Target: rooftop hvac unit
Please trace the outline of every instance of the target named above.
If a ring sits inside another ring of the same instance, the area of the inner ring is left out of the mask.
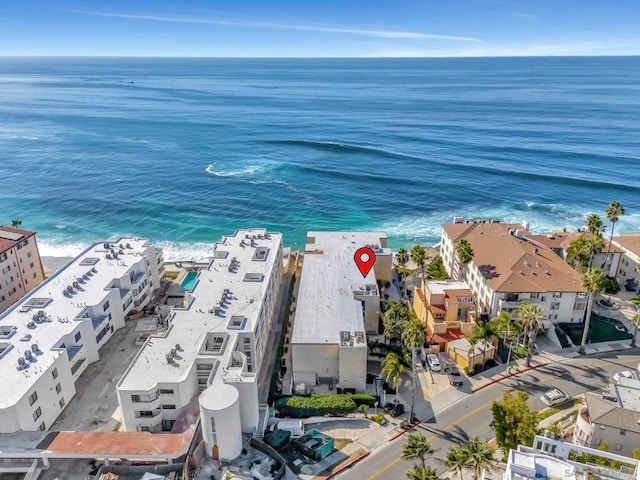
[[[25,359],[30,360],[33,358],[32,355],[31,351],[27,349],[26,351],[25,349],[24,355]]]
[[[166,355],[166,358],[167,364],[171,364],[173,362],[173,358],[170,353]]]
[[[91,272],[96,273],[97,273],[97,271],[95,267],[92,267]]]
[[[72,285],[74,288],[78,288],[79,287],[79,283],[76,281],[74,281]]]
[[[25,359],[23,357],[19,357],[18,360],[18,368],[22,368],[25,367],[26,363]]]
[[[175,349],[178,351],[182,351],[181,347],[179,343],[176,343],[175,345]]]
[[[171,356],[174,357],[177,355],[177,351],[176,349],[172,349],[171,352]]]
[[[32,351],[37,353],[38,352],[40,351],[39,347],[37,343],[35,343],[31,345],[31,347]]]
[[[106,259],[111,259],[112,257],[110,253],[107,253],[106,255]]]
[[[132,248],[130,244],[131,243],[126,243],[126,247],[127,249],[131,249]]]

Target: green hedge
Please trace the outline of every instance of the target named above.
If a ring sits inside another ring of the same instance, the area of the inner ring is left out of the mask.
[[[375,396],[364,394],[349,394],[344,396],[350,397],[358,407],[360,405],[365,405],[369,407],[374,407],[377,400]]]
[[[356,410],[356,402],[351,397],[356,395],[327,395],[315,394],[310,396],[294,396],[278,400],[275,405],[281,416],[297,418],[304,418],[312,416],[339,415],[343,416]]]

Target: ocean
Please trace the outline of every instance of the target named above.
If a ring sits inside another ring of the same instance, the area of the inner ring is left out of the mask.
[[[128,235],[148,238],[165,248],[167,259],[198,259],[208,256],[212,243],[239,228],[264,227],[284,233],[285,245],[301,249],[308,230],[386,230],[391,247],[438,243],[441,225],[456,216],[530,222],[533,231],[580,227],[587,213],[601,213],[612,200],[621,201],[627,212],[616,225],[616,232],[640,231],[640,57],[541,58],[388,59],[0,58],[0,224],[20,217],[23,228],[37,230],[42,255],[73,255],[88,243]]]

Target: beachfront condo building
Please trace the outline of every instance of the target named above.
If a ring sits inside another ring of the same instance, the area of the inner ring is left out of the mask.
[[[618,265],[618,269],[614,275],[624,289],[640,292],[640,270],[637,269],[640,267],[640,233],[629,233],[613,237],[613,244],[622,251]]]
[[[170,432],[183,407],[199,405],[208,455],[225,460],[235,458],[242,447],[241,434],[259,431],[258,376],[267,349],[275,348],[268,339],[278,311],[280,289],[283,273],[283,256],[282,235],[262,229],[237,230],[213,245],[209,265],[198,271],[194,284],[186,293],[184,305],[174,307],[169,313],[166,331],[148,338],[116,386],[118,398],[126,431]]]
[[[528,231],[528,224],[517,225],[494,221],[465,221],[457,216],[454,223],[443,225],[441,253],[445,267],[452,278],[466,282],[473,292],[479,315],[495,316],[501,312],[515,313],[522,301],[526,300],[542,307],[546,318],[542,323],[544,331],[551,330],[550,339],[560,345],[552,330],[552,322],[583,322],[587,303],[587,294],[581,283],[580,275],[566,263],[549,247],[531,237]],[[469,242],[474,253],[472,261],[465,265],[460,262],[455,250],[457,242],[464,238]]]
[[[385,232],[308,232],[301,275],[295,306],[295,313],[291,338],[291,356],[287,360],[286,369],[293,374],[293,387],[297,393],[318,391],[321,385],[326,389],[341,388],[364,392],[366,381],[367,353],[366,333],[378,333],[380,292],[376,280],[390,281],[393,255],[387,245],[387,237]],[[356,250],[367,245],[375,252],[376,258],[373,268],[363,277],[353,260]]]
[[[76,393],[75,383],[88,366],[100,358],[100,349],[117,330],[125,326],[125,317],[133,310],[141,309],[150,302],[154,289],[159,288],[163,270],[163,252],[142,239],[124,238],[115,242],[93,244],[34,289],[0,316],[0,376],[2,383],[0,390],[0,433],[10,433],[18,431],[48,430]]]
[[[44,280],[44,272],[38,249],[35,232],[6,226],[0,226],[0,314],[32,290]]]

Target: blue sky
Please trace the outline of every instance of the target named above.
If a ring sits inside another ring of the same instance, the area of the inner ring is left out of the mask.
[[[94,0],[0,0],[0,55],[62,55],[276,57],[482,56],[525,55],[640,55],[640,0],[368,0],[185,0],[181,1],[123,0],[98,1]]]

